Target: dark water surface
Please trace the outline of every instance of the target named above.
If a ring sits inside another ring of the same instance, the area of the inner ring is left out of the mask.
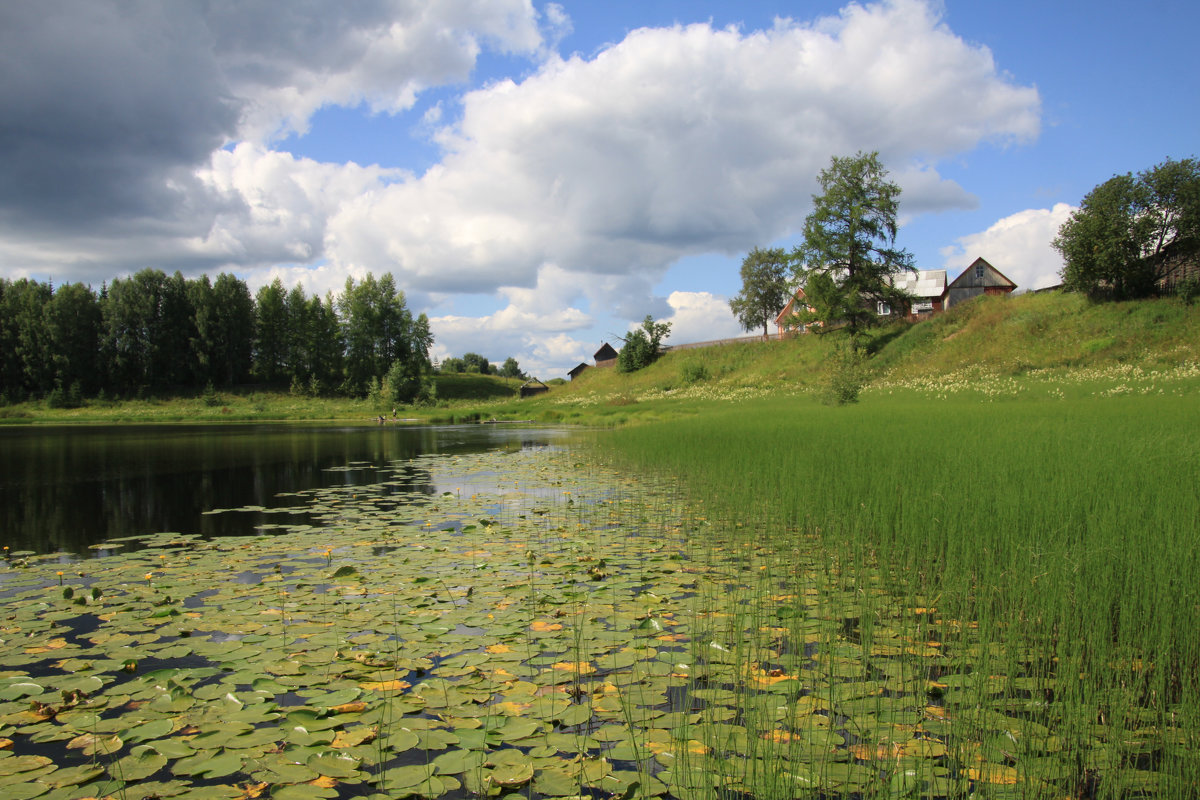
[[[111,538],[157,532],[195,533],[205,536],[252,534],[263,523],[304,523],[303,515],[248,513],[204,515],[205,510],[251,506],[278,508],[300,505],[298,498],[278,495],[307,489],[399,481],[397,491],[434,493],[428,474],[417,465],[394,465],[425,453],[448,454],[544,446],[560,441],[568,434],[561,429],[479,425],[430,427],[241,424],[0,428],[0,546],[38,552],[84,552],[88,546]]]

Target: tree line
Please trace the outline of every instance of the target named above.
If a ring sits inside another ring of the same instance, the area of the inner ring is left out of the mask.
[[[310,394],[374,395],[399,404],[429,398],[433,391],[429,353],[433,340],[426,315],[413,316],[390,274],[347,281],[340,295],[309,296],[299,283],[288,291],[278,278],[252,295],[244,280],[222,272],[213,283],[206,274],[194,280],[148,268],[95,290],[74,282],[57,286],[28,279],[0,280],[0,399],[9,402],[44,396],[67,405],[89,396],[128,397],[258,383]]]
[[[499,368],[494,367],[486,357],[474,352],[468,352],[460,357],[448,357],[442,361],[438,368],[440,373],[455,374],[470,373],[486,375],[495,375],[506,378],[517,379],[525,379],[529,377],[521,368],[518,361],[512,356],[508,357]]]

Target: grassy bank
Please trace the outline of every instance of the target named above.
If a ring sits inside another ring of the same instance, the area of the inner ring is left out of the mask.
[[[981,298],[923,323],[894,325],[872,331],[866,365],[864,402],[892,393],[930,399],[952,395],[988,400],[1041,396],[1062,398],[1157,392],[1200,394],[1200,305],[1186,305],[1174,299],[1095,305],[1076,295],[1050,293],[1006,298]],[[533,400],[481,403],[474,410],[486,418],[533,419],[614,427],[703,415],[750,400],[770,397],[803,399],[817,404],[830,379],[837,334],[801,336],[789,341],[751,342],[669,352],[650,367],[627,375],[611,369],[588,369],[574,381]]]
[[[0,406],[0,424],[47,423],[67,424],[274,421],[337,421],[371,423],[381,415],[390,421],[394,409],[400,419],[422,422],[475,418],[474,406],[511,400],[522,381],[478,374],[458,374],[437,377],[439,400],[432,405],[400,408],[367,398],[317,397],[269,389],[233,389],[195,395],[154,397],[122,400],[86,400],[77,408],[51,408],[43,401]]]

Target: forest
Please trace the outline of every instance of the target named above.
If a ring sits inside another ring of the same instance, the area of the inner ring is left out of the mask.
[[[0,280],[0,401],[7,403],[45,396],[52,405],[71,406],[86,397],[126,398],[168,393],[177,394],[254,383],[315,395],[380,396],[397,403],[417,402],[433,390],[428,352],[433,341],[426,315],[413,316],[390,274],[348,280],[340,295],[309,296],[299,284],[288,291],[278,278],[252,295],[244,280],[222,272],[213,282],[206,275],[193,279],[148,268],[128,277],[116,279],[96,290],[77,282],[57,286],[28,279]]]

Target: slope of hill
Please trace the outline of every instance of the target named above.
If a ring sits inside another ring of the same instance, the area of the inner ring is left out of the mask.
[[[1139,385],[1172,380],[1182,389],[1200,393],[1200,305],[1187,305],[1174,298],[1094,305],[1077,295],[1053,292],[1012,297],[982,297],[922,323],[898,323],[871,332],[863,372],[867,392],[909,389],[931,393],[970,390],[993,393],[999,385],[1055,391],[1137,391]],[[698,412],[705,404],[770,395],[818,394],[829,380],[840,333],[805,335],[788,341],[748,342],[668,353],[647,369],[624,375],[612,369],[589,369],[574,381],[536,399],[501,404],[483,411],[487,416],[619,424],[623,422]]]

